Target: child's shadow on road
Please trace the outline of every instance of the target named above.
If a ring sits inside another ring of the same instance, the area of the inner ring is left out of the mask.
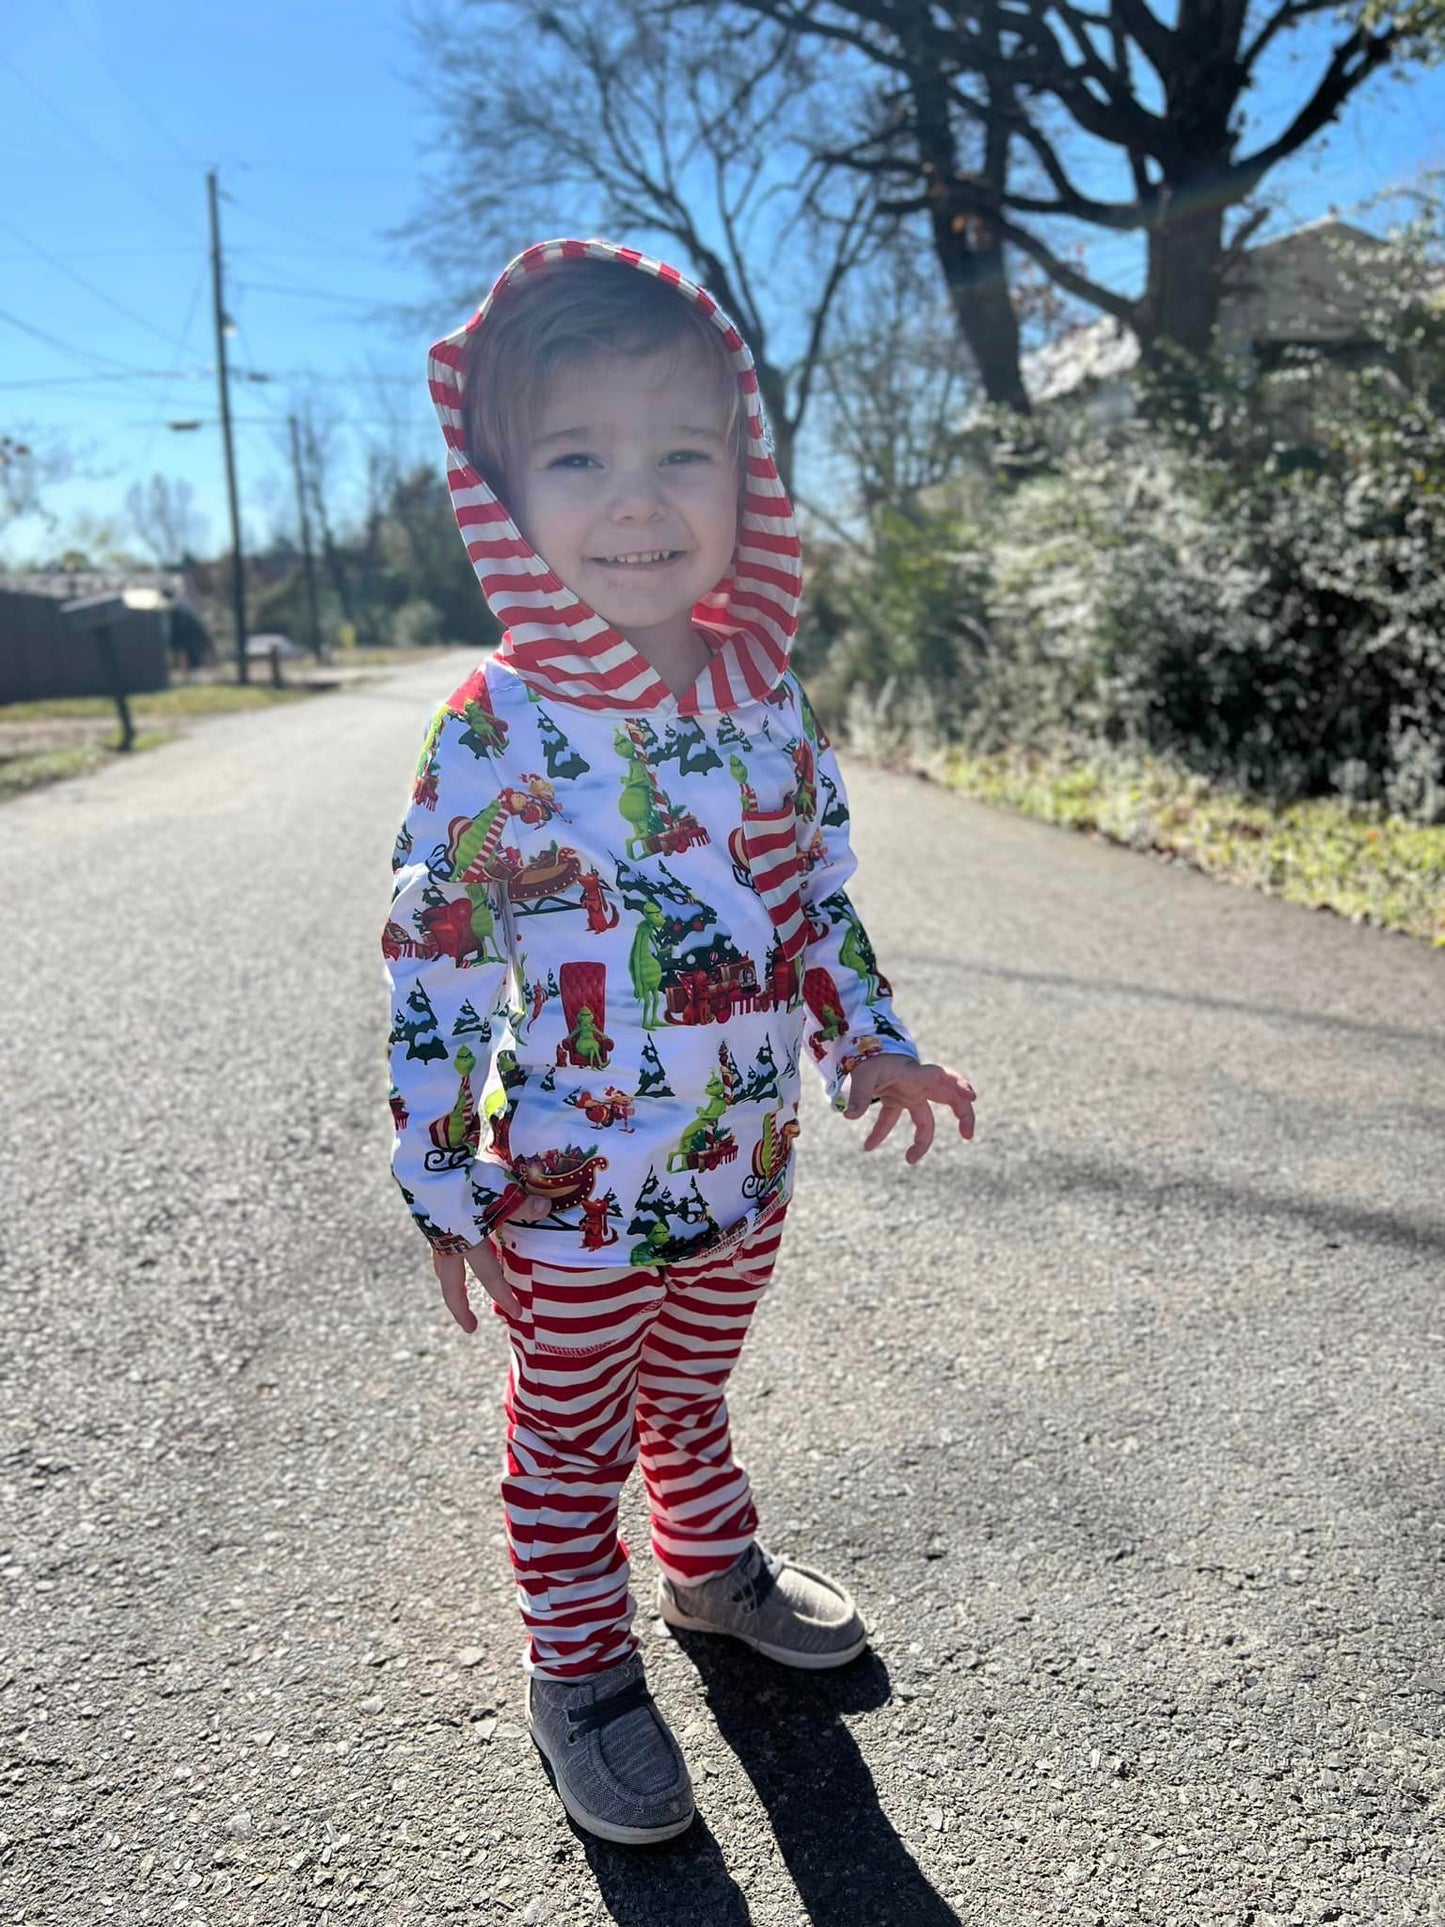
[[[842,1716],[875,1710],[891,1697],[887,1669],[871,1651],[843,1669],[809,1674],[788,1671],[729,1642],[678,1631],[671,1636],[696,1667],[718,1730],[739,1759],[769,1815],[773,1832],[808,1919],[824,1927],[958,1927],[958,1916],[932,1887],[881,1808],[872,1776]],[[681,1838],[657,1849],[613,1848],[578,1833],[604,1902],[620,1927],[671,1927],[684,1920],[696,1927],[746,1927],[752,1918],[746,1899],[729,1872],[724,1851],[706,1823],[707,1782],[702,1783],[700,1816]]]
[[[718,1729],[745,1769],[769,1815],[777,1843],[809,1919],[823,1927],[957,1927],[958,1916],[935,1891],[881,1808],[873,1777],[842,1715],[876,1710],[890,1699],[889,1675],[880,1657],[870,1652],[839,1670],[807,1673],[785,1670],[735,1644],[679,1631],[672,1636],[696,1666]]]

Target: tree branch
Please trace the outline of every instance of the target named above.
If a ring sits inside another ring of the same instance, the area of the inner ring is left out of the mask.
[[[1294,153],[1334,118],[1342,105],[1374,71],[1390,59],[1398,38],[1398,30],[1392,27],[1373,35],[1361,27],[1337,47],[1315,93],[1279,138],[1230,168],[1224,177],[1235,199],[1243,198],[1276,163]]]
[[[1138,303],[1097,283],[1053,253],[1037,236],[1005,219],[996,222],[1003,239],[1037,262],[1057,285],[1118,320],[1133,332],[1138,333]]]

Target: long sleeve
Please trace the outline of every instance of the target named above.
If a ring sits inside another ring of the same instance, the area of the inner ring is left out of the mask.
[[[858,863],[851,845],[846,790],[835,754],[802,697],[805,719],[816,731],[815,794],[800,794],[800,838],[806,866],[802,895],[810,931],[802,957],[804,998],[813,1021],[807,1033],[808,1047],[836,1109],[845,1105],[847,1075],[863,1057],[881,1050],[919,1058],[918,1048],[892,1005],[892,987],[879,970],[873,946],[845,888]]]
[[[392,1170],[416,1222],[435,1247],[454,1250],[478,1242],[492,1221],[508,1180],[504,1166],[478,1158],[484,1126],[482,1094],[494,1057],[493,1035],[508,974],[502,847],[508,818],[488,761],[464,745],[465,720],[443,708],[428,732],[407,813],[393,854],[394,892],[382,946],[393,1003],[389,1055],[394,1136]]]

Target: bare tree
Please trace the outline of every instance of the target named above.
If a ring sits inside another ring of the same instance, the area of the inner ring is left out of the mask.
[[[956,474],[962,452],[959,425],[980,388],[979,372],[937,283],[927,248],[905,234],[867,274],[851,283],[839,313],[835,346],[824,356],[820,374],[820,411],[831,451],[843,460],[852,486],[845,508],[868,519],[883,504],[913,516],[921,493]]]
[[[335,517],[335,470],[343,424],[328,404],[313,392],[293,396],[290,412],[297,417],[302,489],[319,538],[325,571],[338,600],[344,620],[356,631],[359,619],[367,627],[362,639],[368,643],[375,640],[367,604],[355,596],[344,545],[338,540]]]
[[[43,507],[43,490],[49,485],[65,479],[71,471],[71,460],[67,451],[58,444],[22,425],[13,432],[0,433],[0,529],[27,515],[40,516],[53,527],[55,518]]]
[[[194,506],[194,489],[188,481],[170,479],[156,472],[147,484],[134,483],[126,493],[126,512],[132,532],[162,567],[175,565],[196,554],[206,542],[207,520]]]
[[[533,0],[472,0],[472,4],[431,14],[424,23],[429,83],[448,133],[446,177],[427,199],[448,209],[440,223],[430,211],[407,226],[406,235],[445,283],[455,283],[458,260],[500,262],[538,238],[560,233],[617,232],[641,247],[654,235],[717,297],[750,342],[784,484],[791,487],[796,438],[808,408],[833,306],[844,280],[877,248],[874,183],[845,180],[808,156],[806,135],[831,124],[834,110],[830,81],[792,34],[732,21],[725,30],[706,13],[686,22],[658,22],[641,0],[581,0],[564,10]],[[803,335],[801,351],[786,360],[778,343],[785,313]]]
[[[1225,214],[1248,200],[1273,168],[1308,145],[1373,73],[1388,63],[1423,55],[1439,37],[1436,0],[1355,0],[1178,0],[1170,22],[1141,0],[977,0],[963,7],[926,0],[730,0],[730,9],[783,27],[805,44],[826,40],[854,48],[889,82],[886,116],[859,129],[852,145],[822,155],[888,184],[886,207],[900,217],[925,213],[951,289],[957,273],[955,237],[976,223],[985,236],[1029,256],[1065,291],[1127,324],[1151,359],[1166,341],[1196,355],[1209,347],[1217,320],[1223,271],[1263,215],[1257,211],[1225,245]],[[1339,22],[1328,56],[1277,129],[1246,149],[1244,101],[1274,43],[1320,15]],[[1136,298],[1103,284],[1044,237],[1057,219],[1147,238],[1148,265],[1145,292]],[[1109,153],[1128,189],[1104,199],[1078,185],[1078,154],[1092,141]],[[960,124],[982,128],[995,164],[962,168],[954,153]],[[1027,155],[1032,179],[1014,178],[995,159],[1012,144]],[[672,0],[674,11],[702,0]]]

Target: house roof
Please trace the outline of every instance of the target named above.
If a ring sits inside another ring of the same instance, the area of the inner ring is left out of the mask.
[[[81,569],[13,572],[0,579],[0,586],[14,592],[38,595],[65,602],[106,594],[120,595],[132,609],[157,609],[186,599],[186,584],[182,575],[166,571]]]
[[[1360,337],[1366,293],[1341,272],[1343,246],[1377,257],[1397,254],[1395,244],[1332,215],[1248,247],[1226,272],[1221,322],[1224,333],[1256,343],[1290,340],[1330,341]],[[1056,400],[1086,386],[1102,386],[1124,378],[1139,360],[1139,344],[1134,332],[1110,315],[1080,326],[1022,358],[1021,371],[1027,394],[1036,405]]]

